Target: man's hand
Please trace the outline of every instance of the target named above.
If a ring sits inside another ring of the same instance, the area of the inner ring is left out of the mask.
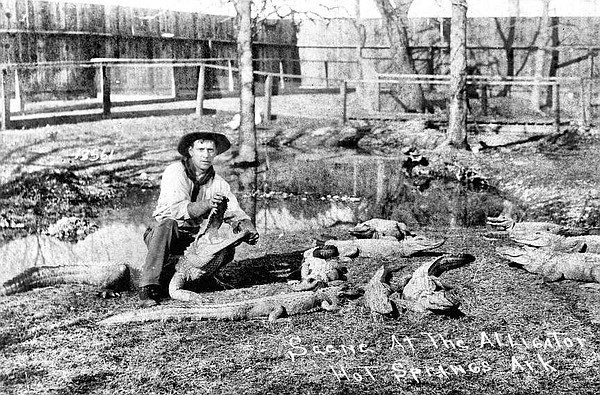
[[[203,217],[209,213],[212,208],[215,208],[225,200],[227,200],[226,196],[223,193],[217,192],[209,199],[204,199],[196,202],[188,203],[188,212],[191,218],[198,218]]]
[[[249,235],[246,243],[253,245],[257,243],[259,238],[259,234],[255,227],[250,220],[242,220],[234,227],[233,231],[234,233],[245,232]]]
[[[211,208],[215,208],[225,200],[227,199],[225,195],[224,194],[220,192],[216,192],[210,199],[207,199]]]

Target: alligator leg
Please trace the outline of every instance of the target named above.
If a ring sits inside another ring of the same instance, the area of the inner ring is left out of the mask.
[[[169,294],[171,298],[178,300],[189,302],[203,302],[197,293],[188,290],[184,290],[183,288],[186,282],[183,274],[176,272],[173,276],[169,284]]]
[[[287,314],[284,306],[280,305],[276,307],[269,313],[269,314],[268,318],[269,322],[275,322],[280,318],[285,317]]]

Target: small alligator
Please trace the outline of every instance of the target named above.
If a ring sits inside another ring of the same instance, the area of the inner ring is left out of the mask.
[[[349,230],[349,233],[354,236],[361,239],[386,239],[401,240],[409,236],[416,236],[408,230],[407,225],[398,221],[375,218],[358,224],[353,228]]]
[[[78,283],[94,285],[101,289],[100,296],[105,297],[110,297],[123,290],[133,289],[139,285],[140,263],[124,262],[120,264],[98,263],[83,265],[46,266],[34,267],[3,283],[0,289],[0,297],[26,291],[35,288],[61,284]],[[213,208],[205,225],[194,242],[186,250],[182,259],[178,256],[173,256],[169,258],[178,260],[176,267],[176,274],[171,281],[169,289],[175,293],[170,296],[182,300],[186,300],[190,297],[189,292],[182,289],[183,285],[190,280],[212,275],[233,258],[234,248],[242,242],[247,237],[246,233],[241,232],[228,239],[219,239],[216,233],[222,222],[227,203],[225,200],[219,207]]]
[[[524,245],[534,247],[549,249],[553,251],[573,253],[574,252],[600,253],[600,236],[596,235],[588,235],[567,237],[547,232],[537,232],[521,235],[517,235],[512,238],[515,242]]]
[[[338,248],[340,256],[344,257],[354,257],[358,256],[379,259],[391,257],[409,257],[421,252],[437,248],[445,243],[445,239],[432,239],[422,236],[407,236],[403,240],[381,239],[367,239],[345,240],[329,240],[324,243],[327,245],[333,245]]]
[[[340,298],[347,295],[346,290],[348,286],[344,285],[324,288],[313,291],[294,292],[228,303],[216,304],[194,304],[183,306],[176,306],[162,305],[150,308],[126,312],[112,316],[100,321],[100,325],[111,325],[135,322],[141,322],[188,318],[192,319],[241,320],[264,317],[268,317],[269,321],[275,321],[281,317],[311,312],[317,310],[335,311],[339,308]]]
[[[346,257],[338,259],[339,253],[336,247],[332,245],[325,245],[312,248],[304,252],[301,268],[301,282],[292,286],[293,290],[300,291],[310,290],[320,285],[332,285],[343,281],[343,271],[342,261],[351,259]]]
[[[514,265],[522,268],[529,272],[542,275],[546,281],[558,281],[563,279],[587,282],[596,282],[600,283],[600,254],[582,253],[566,253],[534,248],[499,247],[495,250],[503,258],[510,261]]]

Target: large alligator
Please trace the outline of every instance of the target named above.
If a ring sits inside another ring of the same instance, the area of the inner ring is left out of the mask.
[[[101,295],[107,297],[127,289],[133,289],[139,285],[139,273],[141,264],[134,262],[126,262],[119,264],[105,264],[99,263],[80,265],[50,266],[42,266],[30,268],[12,279],[5,282],[0,288],[0,297],[40,287],[71,283],[82,283],[97,286],[102,290]],[[242,231],[224,240],[217,236],[217,232],[222,223],[227,202],[223,201],[221,205],[212,209],[206,222],[195,240],[186,250],[183,257],[175,256],[169,258],[179,261],[176,265],[176,272],[169,285],[169,290],[173,299],[188,300],[193,297],[190,292],[182,289],[186,282],[211,276],[232,259],[235,246],[239,245],[248,235]]]
[[[596,235],[587,235],[566,237],[564,236],[548,232],[533,232],[535,233],[522,234],[513,236],[512,239],[516,242],[520,244],[533,247],[549,249],[555,251],[571,253],[576,252],[600,253],[600,236]]]
[[[493,230],[485,235],[490,238],[505,238],[526,237],[537,232],[545,232],[565,236],[578,236],[593,233],[596,229],[565,226],[549,222],[518,222],[508,217],[500,216],[498,217],[488,217],[486,221],[486,225]]]
[[[327,240],[324,245],[335,245],[339,251],[340,256],[344,257],[356,257],[356,256],[379,259],[394,257],[409,257],[421,252],[437,248],[445,243],[445,239],[433,239],[422,236],[408,236],[401,240],[385,239],[366,239],[344,240]]]
[[[400,269],[400,267],[393,269],[382,266],[375,274],[367,286],[365,292],[365,300],[372,312],[393,317],[398,314],[400,307],[417,313],[445,313],[456,311],[460,304],[459,297],[438,278],[447,271],[467,265],[474,261],[475,257],[469,254],[452,254],[439,257],[418,267],[411,275],[405,278],[401,289],[393,290],[389,283],[389,277],[392,272]]]
[[[347,293],[347,284],[337,286],[318,289],[314,291],[292,292],[259,298],[219,304],[191,304],[183,306],[161,305],[156,307],[125,312],[112,316],[100,321],[100,325],[111,325],[135,322],[141,322],[188,318],[193,319],[241,320],[254,318],[267,317],[270,321],[274,321],[281,317],[311,312],[318,310],[334,311],[338,309],[341,296],[356,295],[352,292]]]
[[[587,282],[600,282],[600,254],[582,253],[567,253],[535,248],[498,247],[496,251],[503,258],[510,261],[514,265],[522,268],[529,272],[542,275],[546,281],[558,281],[563,279]]]
[[[402,303],[405,308],[417,312],[446,312],[456,310],[460,305],[460,300],[452,288],[443,283],[439,278],[444,272],[462,267],[476,260],[474,256],[469,254],[457,254],[455,255],[447,255],[439,257],[422,265],[414,271],[412,275],[402,290]]]
[[[384,239],[401,240],[409,236],[416,236],[411,232],[410,232],[406,224],[393,220],[389,220],[377,218],[374,218],[358,224],[348,231],[350,234],[358,238],[365,239]]]

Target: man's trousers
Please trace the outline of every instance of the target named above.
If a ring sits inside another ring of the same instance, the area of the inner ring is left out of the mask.
[[[140,279],[140,287],[151,285],[158,285],[165,289],[175,270],[174,266],[175,260],[172,260],[173,265],[168,265],[167,259],[171,255],[182,255],[187,247],[194,241],[195,235],[191,233],[181,230],[178,226],[176,221],[171,219],[165,219],[146,231],[144,235],[144,241],[147,246],[148,250],[145,262],[142,268]]]

